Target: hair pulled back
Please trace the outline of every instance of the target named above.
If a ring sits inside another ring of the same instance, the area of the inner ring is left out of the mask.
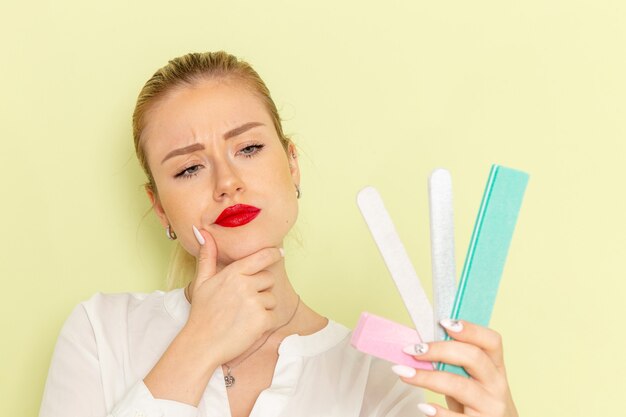
[[[240,81],[262,100],[271,117],[278,136],[286,151],[291,140],[284,134],[280,117],[276,106],[267,87],[256,71],[246,62],[234,56],[223,51],[216,52],[190,53],[170,60],[168,64],[156,71],[152,77],[147,81],[139,93],[132,120],[135,149],[139,161],[148,179],[146,186],[156,193],[157,189],[149,167],[143,146],[145,139],[142,134],[150,107],[170,91],[176,88],[187,86],[191,87],[199,81],[210,79],[227,79]]]

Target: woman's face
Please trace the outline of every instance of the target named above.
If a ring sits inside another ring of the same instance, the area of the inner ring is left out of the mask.
[[[241,83],[233,80],[200,80],[195,85],[175,88],[153,105],[146,115],[146,123],[142,134],[143,148],[156,185],[156,194],[148,190],[156,212],[164,226],[171,225],[183,247],[193,255],[197,255],[198,245],[192,231],[192,225],[208,231],[216,241],[218,250],[218,265],[223,266],[266,247],[281,247],[283,239],[296,220],[298,209],[295,187],[299,182],[299,171],[293,146],[286,153],[279,139],[271,118],[262,101]],[[237,226],[237,216],[215,223],[225,209],[236,205],[246,205],[261,209],[255,217],[247,223]]]

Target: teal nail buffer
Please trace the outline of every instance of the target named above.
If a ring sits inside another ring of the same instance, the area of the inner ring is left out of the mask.
[[[503,269],[528,180],[526,173],[493,164],[474,228],[451,314],[451,319],[462,319],[486,327],[490,319]],[[440,363],[438,369],[466,376],[468,375],[462,367]]]

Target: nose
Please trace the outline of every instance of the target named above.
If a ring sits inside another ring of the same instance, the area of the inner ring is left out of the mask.
[[[214,198],[216,201],[220,201],[225,198],[232,197],[236,194],[242,192],[244,189],[244,184],[235,167],[227,160],[222,160],[214,164],[214,173],[215,179]]]

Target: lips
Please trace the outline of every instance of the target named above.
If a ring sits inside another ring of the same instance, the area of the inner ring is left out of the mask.
[[[214,223],[224,227],[237,227],[242,226],[250,222],[257,217],[261,210],[256,207],[243,204],[238,204],[226,208],[218,217]]]

